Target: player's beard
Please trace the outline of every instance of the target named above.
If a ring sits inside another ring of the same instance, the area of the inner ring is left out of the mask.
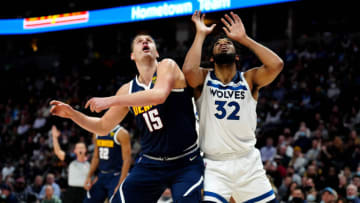
[[[236,58],[236,54],[234,53],[218,53],[220,54],[216,54],[212,57],[214,58],[214,62],[219,65],[226,65],[234,63]]]

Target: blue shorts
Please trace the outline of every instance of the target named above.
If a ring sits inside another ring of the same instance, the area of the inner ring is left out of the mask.
[[[104,202],[106,198],[110,199],[113,194],[116,187],[119,182],[120,175],[121,173],[120,172],[114,173],[108,173],[106,174],[99,172],[98,179],[88,192],[87,190],[87,192],[85,198],[83,202],[84,203],[95,203]]]
[[[140,157],[128,176],[124,181],[110,203],[138,203],[142,202],[147,203],[156,203],[166,188],[171,188],[172,198],[175,203],[194,203],[201,202],[202,197],[203,181],[204,165],[202,157],[199,155],[199,150],[191,154],[180,159],[171,161],[157,161],[142,156]]]

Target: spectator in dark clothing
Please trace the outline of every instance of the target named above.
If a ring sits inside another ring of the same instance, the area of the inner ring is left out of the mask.
[[[41,200],[40,195],[41,190],[42,188],[43,180],[42,176],[38,175],[37,175],[34,180],[33,184],[29,185],[26,189],[26,194],[27,192],[29,202],[35,202],[36,200],[39,201]]]
[[[18,203],[18,201],[15,196],[11,191],[11,188],[7,185],[6,184],[2,184],[1,186],[0,184],[0,191],[1,189],[0,196],[0,203]]]

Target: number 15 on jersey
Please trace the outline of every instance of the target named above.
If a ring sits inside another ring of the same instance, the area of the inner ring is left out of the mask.
[[[144,118],[146,124],[150,132],[153,132],[154,130],[158,130],[162,128],[163,128],[163,124],[160,117],[158,110],[159,109],[153,109],[151,110],[146,112],[142,114]]]

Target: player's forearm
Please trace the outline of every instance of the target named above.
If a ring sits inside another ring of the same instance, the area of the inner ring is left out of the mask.
[[[99,135],[103,135],[107,133],[111,129],[104,129],[105,127],[102,123],[101,118],[95,117],[91,117],[84,114],[78,111],[74,110],[74,111],[71,116],[71,120],[84,129],[88,131]]]
[[[99,158],[95,156],[94,156],[91,161],[90,169],[88,174],[88,178],[91,178],[94,174],[97,168],[98,168],[99,162]]]
[[[186,74],[187,72],[191,72],[194,70],[199,69],[201,60],[202,49],[203,43],[206,37],[206,35],[205,34],[197,33],[195,37],[194,41],[192,45],[187,53],[184,63],[182,71]]]
[[[247,38],[240,43],[245,46],[254,52],[255,54],[263,64],[265,67],[270,69],[279,71],[280,70],[283,68],[283,62],[281,58],[276,54],[268,48],[264,46],[259,43],[248,37],[245,37]]]
[[[154,89],[156,88],[144,91],[140,91],[133,94],[116,96],[109,97],[110,101],[110,107],[115,106],[142,106],[155,105],[159,104],[164,103],[170,92],[165,90],[159,89]]]
[[[200,67],[202,51],[202,48],[206,35],[202,33],[197,33],[195,37],[194,41],[185,58],[184,64],[182,69],[187,80],[190,85],[190,86],[195,87],[197,86],[196,81],[195,81],[197,77],[196,73],[199,71]]]
[[[53,137],[53,146],[55,155],[61,160],[64,160],[65,153],[62,150],[60,146],[57,138]]]
[[[124,180],[127,176],[131,165],[131,158],[128,159],[124,160],[123,161],[122,169],[121,171],[121,175],[119,180],[119,184],[117,185],[120,185]]]

